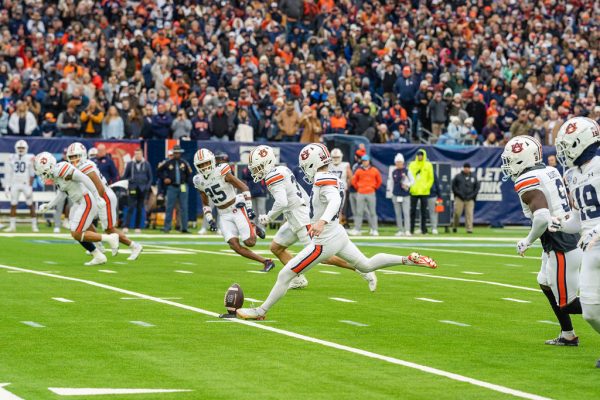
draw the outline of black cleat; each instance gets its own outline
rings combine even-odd
[[[261,227],[257,225],[254,225],[257,236],[262,239],[265,239],[266,235],[266,234],[265,230]]]
[[[263,273],[264,272],[268,272],[275,268],[275,264],[271,259],[267,259],[264,263]]]
[[[561,336],[558,337],[558,338],[545,341],[545,344],[549,345],[560,346],[577,346],[579,345],[579,341],[578,337],[574,337],[576,338],[570,340],[566,339]]]

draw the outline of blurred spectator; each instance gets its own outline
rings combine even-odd
[[[413,74],[410,66],[407,65],[402,68],[402,74],[397,80],[394,86],[395,91],[397,96],[400,101],[402,106],[406,111],[408,115],[412,115],[412,110],[415,105],[415,99],[418,88],[418,83]]]
[[[483,101],[483,94],[475,93],[473,100],[466,105],[465,110],[470,117],[471,117],[473,121],[472,126],[476,129],[476,134],[481,134],[485,125],[487,116],[487,112],[485,103]]]
[[[191,138],[192,124],[188,118],[186,113],[184,109],[180,109],[177,113],[177,117],[173,121],[171,125],[171,129],[173,133],[172,138],[175,139],[185,139],[189,140]]]
[[[142,135],[144,124],[144,119],[138,108],[136,107],[130,109],[126,116],[125,127],[125,138],[130,139],[139,139]]]
[[[230,128],[228,115],[225,112],[224,104],[220,102],[217,106],[216,111],[213,115],[210,124],[211,139],[221,141],[229,141]]]
[[[157,139],[166,139],[171,137],[171,129],[173,118],[167,110],[165,103],[159,103],[157,107],[157,113],[152,116],[151,128],[152,134],[152,138]]]
[[[485,140],[482,145],[485,147],[488,147],[499,146],[500,144],[497,138],[497,136],[494,132],[490,132],[487,136]]]
[[[279,136],[282,141],[286,142],[290,142],[297,141],[296,136],[297,138],[298,131],[300,127],[300,117],[296,111],[294,105],[293,101],[288,101],[285,105],[285,109],[276,116],[276,120],[278,125],[280,134]]]
[[[42,137],[48,138],[56,136],[58,133],[58,129],[56,123],[56,119],[52,113],[46,113],[45,117],[43,121],[39,127],[39,132]]]
[[[414,178],[415,182],[410,188],[411,200],[410,223],[410,232],[412,235],[415,231],[416,211],[418,205],[420,208],[420,215],[421,233],[427,233],[426,223],[427,223],[427,202],[434,180],[434,176],[433,165],[427,159],[426,151],[423,149],[419,149],[415,159],[409,165],[409,171]]]
[[[363,105],[360,109],[355,112],[351,113],[350,120],[350,134],[354,135],[358,135],[362,136],[366,138],[370,141],[372,141],[377,137],[376,122],[374,118],[370,115],[371,111],[369,105]]]
[[[236,128],[234,136],[234,140],[240,142],[254,142],[254,131],[253,122],[246,108],[241,108],[238,113],[235,122]]]
[[[0,136],[8,135],[9,113],[4,111],[4,107],[0,106]]]
[[[104,113],[101,107],[97,103],[95,99],[91,99],[86,110],[82,111],[80,115],[80,118],[83,125],[83,136],[89,138],[100,138],[102,131],[102,125],[104,117]]]
[[[205,112],[202,108],[199,108],[194,116],[191,120],[192,126],[191,136],[192,140],[210,140],[209,122]]]
[[[126,232],[131,225],[132,216],[135,210],[135,219],[133,227],[135,228],[136,233],[140,233],[142,217],[145,212],[144,207],[144,203],[150,189],[153,179],[151,165],[144,159],[142,149],[139,148],[134,151],[134,159],[127,164],[124,172],[123,179],[128,179],[128,205],[127,220],[125,224],[124,232]]]
[[[469,163],[465,163],[461,172],[452,179],[452,189],[454,196],[454,198],[453,232],[457,232],[457,229],[464,210],[465,216],[465,224],[467,233],[473,233],[473,220],[476,197],[480,188],[480,184],[471,171],[471,167]]]
[[[57,120],[57,127],[61,136],[71,136],[69,137],[79,136],[81,127],[80,115],[76,112],[76,108],[77,102],[72,100],[68,101],[66,110],[60,113]]]
[[[494,134],[494,138],[495,140],[503,137],[502,133],[496,122],[496,118],[494,117],[490,117],[487,119],[487,123],[486,125],[483,129],[482,133],[480,137],[480,141],[484,141],[488,139],[490,135],[490,134]]]
[[[438,233],[438,225],[439,215],[438,206],[443,204],[443,201],[437,175],[434,169],[433,178],[433,183],[431,187],[430,193],[427,200],[427,205],[430,225],[432,234],[437,235]]]
[[[316,115],[316,111],[309,106],[305,106],[299,123],[302,133],[300,139],[300,143],[317,143],[321,141],[322,127],[320,122]]]
[[[183,151],[178,144],[173,149],[173,158],[161,164],[157,173],[166,188],[166,206],[164,228],[164,232],[167,233],[171,230],[173,212],[176,202],[179,204],[179,209],[181,213],[181,222],[180,231],[183,233],[189,233],[187,228],[188,220],[188,183],[191,179],[193,175],[191,167],[185,160],[181,158]]]
[[[125,129],[123,120],[115,106],[110,106],[104,119],[102,123],[102,137],[105,139],[124,139],[124,131]]]
[[[412,175],[405,166],[405,162],[404,157],[401,153],[397,153],[394,160],[395,164],[394,168],[388,176],[386,195],[393,203],[396,220],[397,229],[396,236],[411,235],[410,230],[410,188],[414,182]]]
[[[347,129],[347,120],[345,116],[341,107],[337,106],[335,109],[334,114],[330,119],[330,123],[329,130],[324,133],[331,134],[333,133],[342,134],[346,133]]]
[[[111,155],[106,152],[106,146],[103,144],[99,144],[96,149],[97,149],[97,155],[95,161],[102,176],[107,180],[108,184],[113,184],[119,180],[119,173],[112,159]]]
[[[427,108],[427,112],[429,116],[431,123],[431,131],[434,137],[434,143],[442,133],[444,129],[447,119],[447,109],[448,105],[442,98],[441,92],[437,91],[434,95],[433,99],[429,103]]]
[[[31,136],[37,128],[37,121],[34,115],[28,108],[27,103],[21,101],[17,103],[15,112],[13,112],[8,121],[8,129],[12,135],[25,136]]]
[[[363,155],[361,159],[361,166],[357,168],[352,177],[351,183],[358,193],[356,197],[356,213],[354,216],[355,228],[348,233],[352,235],[359,235],[361,232],[362,222],[365,213],[365,209],[368,209],[368,217],[370,229],[370,235],[374,236],[378,236],[378,223],[376,209],[376,192],[382,184],[381,174],[377,168],[371,165],[369,155]]]
[[[532,125],[528,118],[528,114],[526,110],[521,110],[518,115],[518,119],[512,123],[510,127],[510,131],[511,137],[514,137],[524,135],[529,135],[530,131],[531,131]]]
[[[461,122],[460,118],[457,116],[450,116],[450,124],[448,125],[447,132],[441,135],[437,143],[437,144],[442,145],[451,145],[460,144],[462,140],[464,131]]]

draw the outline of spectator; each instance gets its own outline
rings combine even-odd
[[[417,206],[420,206],[420,215],[421,233],[426,234],[427,232],[426,224],[427,220],[427,202],[434,180],[434,176],[433,165],[427,159],[427,155],[425,149],[419,149],[415,159],[409,165],[409,171],[415,179],[415,183],[410,188],[411,200],[410,223],[410,232],[412,235],[415,231],[416,213]]]
[[[110,154],[106,152],[106,146],[103,144],[99,144],[97,147],[97,155],[95,161],[100,172],[103,177],[107,180],[108,184],[113,184],[119,180],[119,173],[113,160]]]
[[[394,160],[395,164],[394,168],[388,176],[386,197],[390,198],[393,204],[396,219],[397,231],[395,236],[411,236],[410,227],[410,188],[414,183],[414,179],[411,173],[405,166],[405,162],[404,157],[401,153],[397,153]]]
[[[150,164],[144,159],[142,149],[138,147],[134,153],[134,159],[127,164],[123,177],[128,180],[128,206],[127,219],[123,230],[126,234],[131,224],[132,216],[135,210],[135,219],[134,223],[135,233],[140,233],[142,227],[141,223],[142,217],[145,213],[144,204],[146,198],[149,193],[153,178]]]
[[[37,122],[35,117],[32,112],[28,108],[27,103],[21,101],[17,103],[15,112],[13,112],[8,121],[8,129],[12,135],[25,136],[31,136],[35,131],[37,127]]]
[[[237,142],[254,142],[254,129],[252,121],[246,108],[241,108],[238,113],[237,117],[236,124],[237,125],[234,137]]]
[[[168,233],[171,229],[172,220],[175,203],[178,201],[181,213],[181,224],[180,229],[181,233],[189,233],[187,228],[188,220],[188,183],[193,175],[192,169],[188,163],[181,158],[183,151],[178,144],[173,149],[173,158],[165,162],[159,167],[158,174],[163,183],[166,188],[166,209],[164,227],[164,232]]]
[[[125,122],[125,138],[130,139],[138,139],[142,137],[142,133],[144,126],[144,119],[137,107],[133,107],[135,108],[131,108],[127,114]]]
[[[437,175],[434,170],[433,177],[433,182],[427,202],[428,211],[430,224],[431,228],[431,232],[434,236],[438,234],[438,225],[439,215],[438,206],[443,205],[442,193],[441,192]]]
[[[152,134],[152,138],[157,139],[165,139],[170,138],[171,134],[171,129],[173,118],[167,110],[165,103],[159,103],[157,107],[157,113],[152,116],[151,128]]]
[[[102,125],[104,117],[104,113],[101,107],[97,103],[95,99],[91,99],[86,110],[82,111],[80,115],[80,118],[83,125],[83,136],[89,138],[100,138],[102,131]]]
[[[216,111],[212,116],[210,125],[211,139],[219,141],[229,141],[230,128],[228,115],[225,113],[225,109],[223,103],[219,103],[217,106]]]
[[[473,220],[476,197],[480,188],[480,184],[472,173],[470,163],[464,163],[462,172],[455,176],[452,181],[452,189],[454,196],[453,232],[456,233],[463,211],[465,215],[465,224],[467,233],[473,233]]]
[[[366,138],[371,142],[376,138],[377,134],[376,125],[376,121],[370,114],[371,111],[369,105],[363,105],[358,112],[353,112],[350,118],[350,134],[362,136]]]
[[[321,141],[322,128],[319,120],[316,114],[316,110],[311,108],[310,106],[304,106],[303,113],[299,125],[302,130],[300,141],[302,143],[317,143]]]
[[[463,127],[460,118],[457,116],[450,116],[450,124],[448,125],[447,132],[441,135],[437,143],[439,145],[451,145],[460,144],[462,140],[463,136]]]
[[[429,102],[427,109],[427,113],[431,121],[431,131],[433,135],[433,140],[434,144],[442,133],[447,120],[447,109],[448,105],[442,98],[442,93],[438,91],[434,94],[434,98]]]
[[[39,132],[42,137],[47,138],[57,136],[58,130],[56,123],[56,119],[52,113],[46,113],[44,120],[39,127]]]
[[[376,192],[381,185],[382,181],[381,174],[370,162],[370,158],[367,154],[361,157],[361,166],[355,171],[351,181],[352,185],[357,190],[356,203],[356,213],[354,216],[355,228],[348,233],[351,235],[360,235],[361,231],[362,223],[366,209],[368,209],[368,215],[370,230],[370,235],[374,236],[378,236],[378,223],[376,209]]]
[[[61,136],[67,136],[72,137],[79,136],[81,128],[81,124],[80,115],[76,111],[77,101],[68,101],[66,110],[60,113],[58,117],[57,123],[57,127]]]
[[[107,114],[102,123],[102,137],[105,139],[123,139],[124,135],[124,122],[115,106],[110,106],[107,112]]]
[[[210,140],[209,122],[207,117],[203,108],[199,108],[196,115],[193,118],[191,122],[192,123],[191,140]]]
[[[531,131],[532,125],[528,118],[528,114],[526,110],[521,110],[518,115],[518,119],[510,125],[510,131],[511,137],[514,137],[524,135],[529,135],[530,131]]]
[[[282,141],[287,142],[292,142],[297,141],[297,137],[298,131],[300,127],[300,117],[294,108],[294,104],[291,100],[285,103],[285,109],[276,116],[276,120],[278,125],[280,134],[279,137]]]
[[[477,134],[481,134],[486,123],[487,113],[486,106],[483,100],[483,96],[479,93],[475,93],[472,101],[466,105],[465,110],[468,114],[473,120],[473,126],[475,129]]]
[[[333,134],[331,133],[344,134],[347,132],[347,120],[345,116],[341,107],[337,106],[335,109],[334,114],[330,119],[330,126],[329,130],[324,133]]]
[[[494,132],[490,132],[487,136],[485,141],[484,141],[482,145],[485,147],[490,147],[499,146],[500,144],[497,139],[497,137],[495,133]]]
[[[408,65],[403,67],[402,72],[402,76],[400,76],[396,82],[394,87],[396,94],[400,101],[402,106],[406,111],[408,115],[412,115],[412,110],[415,105],[415,98],[419,87],[417,80],[413,76],[411,68]]]
[[[8,113],[4,111],[4,107],[0,106],[0,137],[8,134],[9,115]]]
[[[189,140],[191,137],[192,125],[191,121],[187,117],[187,115],[184,109],[180,109],[177,113],[177,117],[172,121],[171,129],[173,133],[172,138],[175,139],[182,139]]]
[[[483,131],[480,137],[480,141],[482,142],[490,137],[490,134],[494,134],[494,143],[497,138],[502,138],[503,136],[501,131],[496,122],[496,118],[494,117],[490,117],[487,119],[487,123],[483,130]]]
[[[278,128],[276,124],[273,119],[273,115],[274,107],[267,107],[264,111],[263,117],[259,120],[258,131],[255,140],[259,142],[269,141],[273,140],[277,136]]]
[[[548,120],[544,123],[545,141],[546,145],[554,146],[555,142],[556,136],[560,127],[564,121],[560,117],[557,110],[550,110]]]

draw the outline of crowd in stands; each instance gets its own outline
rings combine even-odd
[[[262,141],[318,141],[322,134],[335,133],[364,136],[374,143],[427,141],[442,144],[478,144],[495,147],[514,135],[532,135],[551,145],[560,123],[574,114],[600,119],[599,2],[592,0],[432,0],[422,1],[282,0],[278,2],[239,0],[101,0],[1,0],[0,7],[0,134],[74,137]]]

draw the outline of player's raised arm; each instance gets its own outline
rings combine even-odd
[[[248,185],[236,177],[229,170],[225,175],[225,181],[233,186],[239,192],[240,192],[244,199],[245,205],[250,219],[253,219],[255,215],[252,206],[252,202],[251,195]]]
[[[552,218],[545,195],[538,189],[526,192],[521,195],[523,202],[528,205],[532,213],[532,225],[529,233],[525,240],[527,241],[529,245],[534,242],[545,232],[552,222]]]

